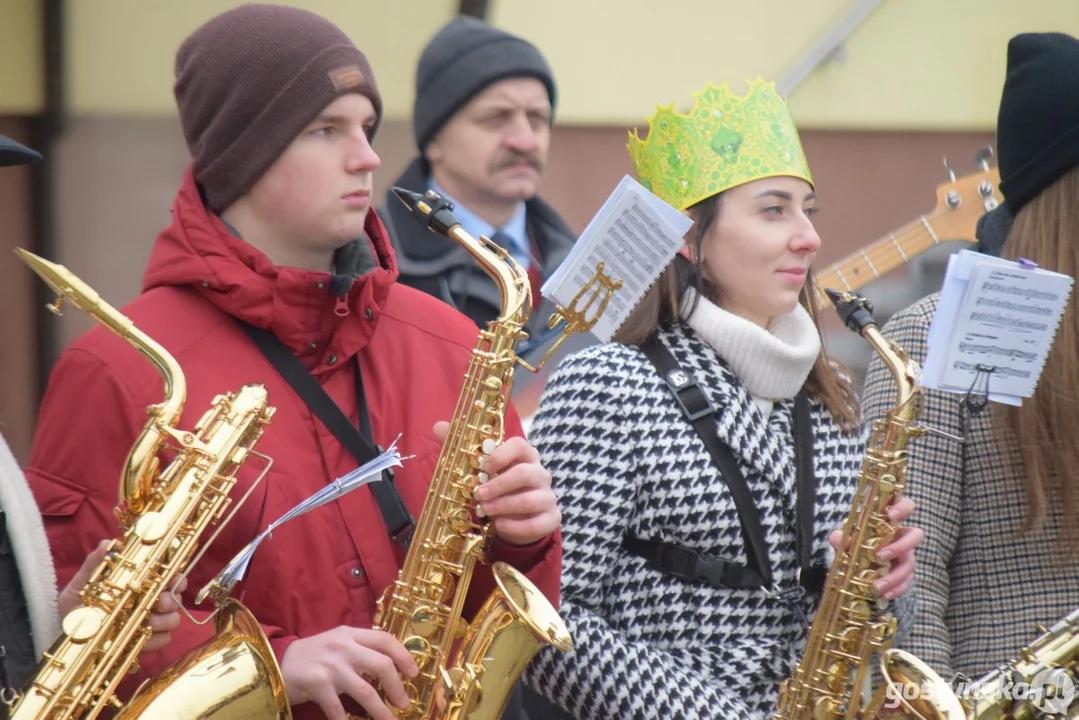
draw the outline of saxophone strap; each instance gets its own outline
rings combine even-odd
[[[296,355],[291,352],[272,332],[238,320],[243,328],[278,372],[360,465],[375,459],[383,450],[375,445],[358,357],[355,362],[359,428],[354,425]],[[383,471],[382,479],[369,484],[392,541],[408,549],[416,525],[394,483],[393,470]]]
[[[652,567],[682,579],[704,583],[714,587],[743,588],[773,587],[772,569],[767,560],[767,545],[761,520],[744,475],[729,446],[720,439],[713,405],[693,375],[682,368],[672,354],[653,334],[639,346],[665,381],[681,411],[701,439],[728,486],[739,516],[748,564],[741,565],[671,543],[641,538],[628,534],[623,537],[623,549],[648,561]],[[822,589],[827,569],[810,564],[816,495],[812,451],[812,429],[808,397],[804,389],[796,395],[794,415],[795,457],[797,477],[796,539],[799,585],[778,594],[796,597]]]

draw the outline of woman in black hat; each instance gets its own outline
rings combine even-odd
[[[915,583],[919,590],[918,620],[905,646],[948,679],[959,673],[975,679],[1012,658],[1037,635],[1037,623],[1051,624],[1079,606],[1079,446],[1074,437],[1079,417],[1079,321],[1073,297],[1065,312],[1034,395],[1017,408],[996,403],[971,416],[959,395],[928,389],[923,423],[963,440],[931,434],[917,441],[911,448],[908,492],[919,508],[919,524],[926,533],[926,543],[919,549]],[[1008,259],[1027,258],[1044,268],[1075,277],[1079,269],[1079,39],[1060,33],[1031,33],[1014,36],[1008,44],[1007,70],[998,117],[998,154],[1004,203],[980,221],[978,251]],[[939,292],[898,313],[885,327],[885,335],[909,351],[918,362],[926,361],[928,331],[938,304]],[[893,388],[888,371],[875,361],[868,371],[863,417],[868,423],[881,416],[891,403]]]

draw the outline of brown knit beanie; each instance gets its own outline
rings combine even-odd
[[[180,47],[176,59],[174,92],[185,138],[193,159],[193,171],[211,209],[220,213],[249,191],[298,135],[330,102],[351,91],[371,99],[379,123],[382,112],[381,98],[368,61],[345,34],[328,20],[305,10],[270,4],[245,4],[215,17],[193,32]]]

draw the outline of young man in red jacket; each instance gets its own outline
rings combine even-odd
[[[193,158],[173,205],[172,224],[157,237],[139,296],[122,311],[178,359],[189,386],[180,428],[191,428],[218,393],[236,391],[247,382],[263,382],[277,411],[256,449],[274,458],[270,472],[192,572],[186,602],[269,523],[335,478],[357,467],[358,460],[317,417],[252,340],[264,328],[301,361],[354,427],[361,426],[361,397],[368,413],[374,443],[386,446],[397,437],[406,460],[394,483],[413,519],[420,513],[441,445],[439,422],[450,419],[478,335],[474,323],[436,299],[397,283],[397,264],[382,223],[371,209],[372,174],[381,161],[370,145],[380,121],[381,99],[367,59],[336,26],[309,12],[280,6],[244,5],[208,21],[184,42],[177,55],[175,92],[183,131]],[[371,630],[376,598],[396,579],[405,551],[393,538],[369,486],[282,526],[260,547],[248,569],[242,598],[263,625],[281,666],[295,718],[345,717],[340,696],[354,698],[374,719],[392,717],[367,680],[377,678],[394,704],[406,703],[399,676],[416,672],[411,657],[392,636]],[[27,473],[46,523],[61,583],[72,575],[99,538],[118,532],[112,512],[124,457],[147,419],[146,408],[162,399],[162,381],[148,361],[106,329],[99,326],[64,351],[50,379]],[[490,556],[521,569],[554,602],[558,599],[561,559],[558,510],[550,480],[512,410],[506,419],[509,439],[488,456],[482,508],[496,529]],[[140,678],[157,675],[170,660],[211,637],[212,629],[184,621],[165,650],[143,657]],[[475,573],[464,612],[474,613],[494,585],[485,566]],[[233,496],[239,498],[259,471],[257,458],[243,465]]]

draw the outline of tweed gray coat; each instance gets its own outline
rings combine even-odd
[[[779,683],[789,676],[802,651],[805,627],[794,608],[763,589],[719,589],[672,578],[620,547],[625,530],[744,563],[746,559],[736,507],[702,442],[677,408],[664,382],[638,348],[615,344],[591,347],[563,361],[549,383],[529,436],[553,478],[563,514],[563,575],[561,612],[575,640],[573,652],[542,651],[526,673],[527,682],[577,718],[711,718],[722,719],[759,717],[774,708]],[[718,429],[740,463],[764,524],[771,566],[780,590],[795,586],[795,479],[791,400],[777,402],[766,419],[725,363],[687,326],[659,334],[683,367],[692,372],[706,389],[715,407]],[[843,432],[820,402],[812,403],[817,500],[813,554],[816,563],[831,563],[827,536],[846,516],[862,462],[863,444],[857,433]],[[811,617],[820,598],[818,594],[803,601],[801,609]]]
[[[964,438],[964,444],[933,434],[914,440],[910,447],[907,493],[918,505],[909,523],[923,529],[927,540],[916,552],[917,619],[907,639],[899,645],[916,654],[949,681],[957,672],[976,678],[1013,657],[1038,634],[1036,623],[1051,624],[1079,606],[1079,567],[1055,565],[1052,556],[1061,520],[1060,505],[1052,499],[1045,529],[1017,538],[1026,510],[1023,469],[1017,441],[1001,444],[992,430],[989,408],[971,418],[968,429],[960,411],[963,395],[925,390],[926,409],[921,424]],[[935,293],[894,316],[883,328],[884,335],[904,348],[921,365],[926,361],[928,331],[940,297]],[[868,371],[862,417],[868,422],[880,418],[893,402],[894,383],[882,363],[875,359]]]

